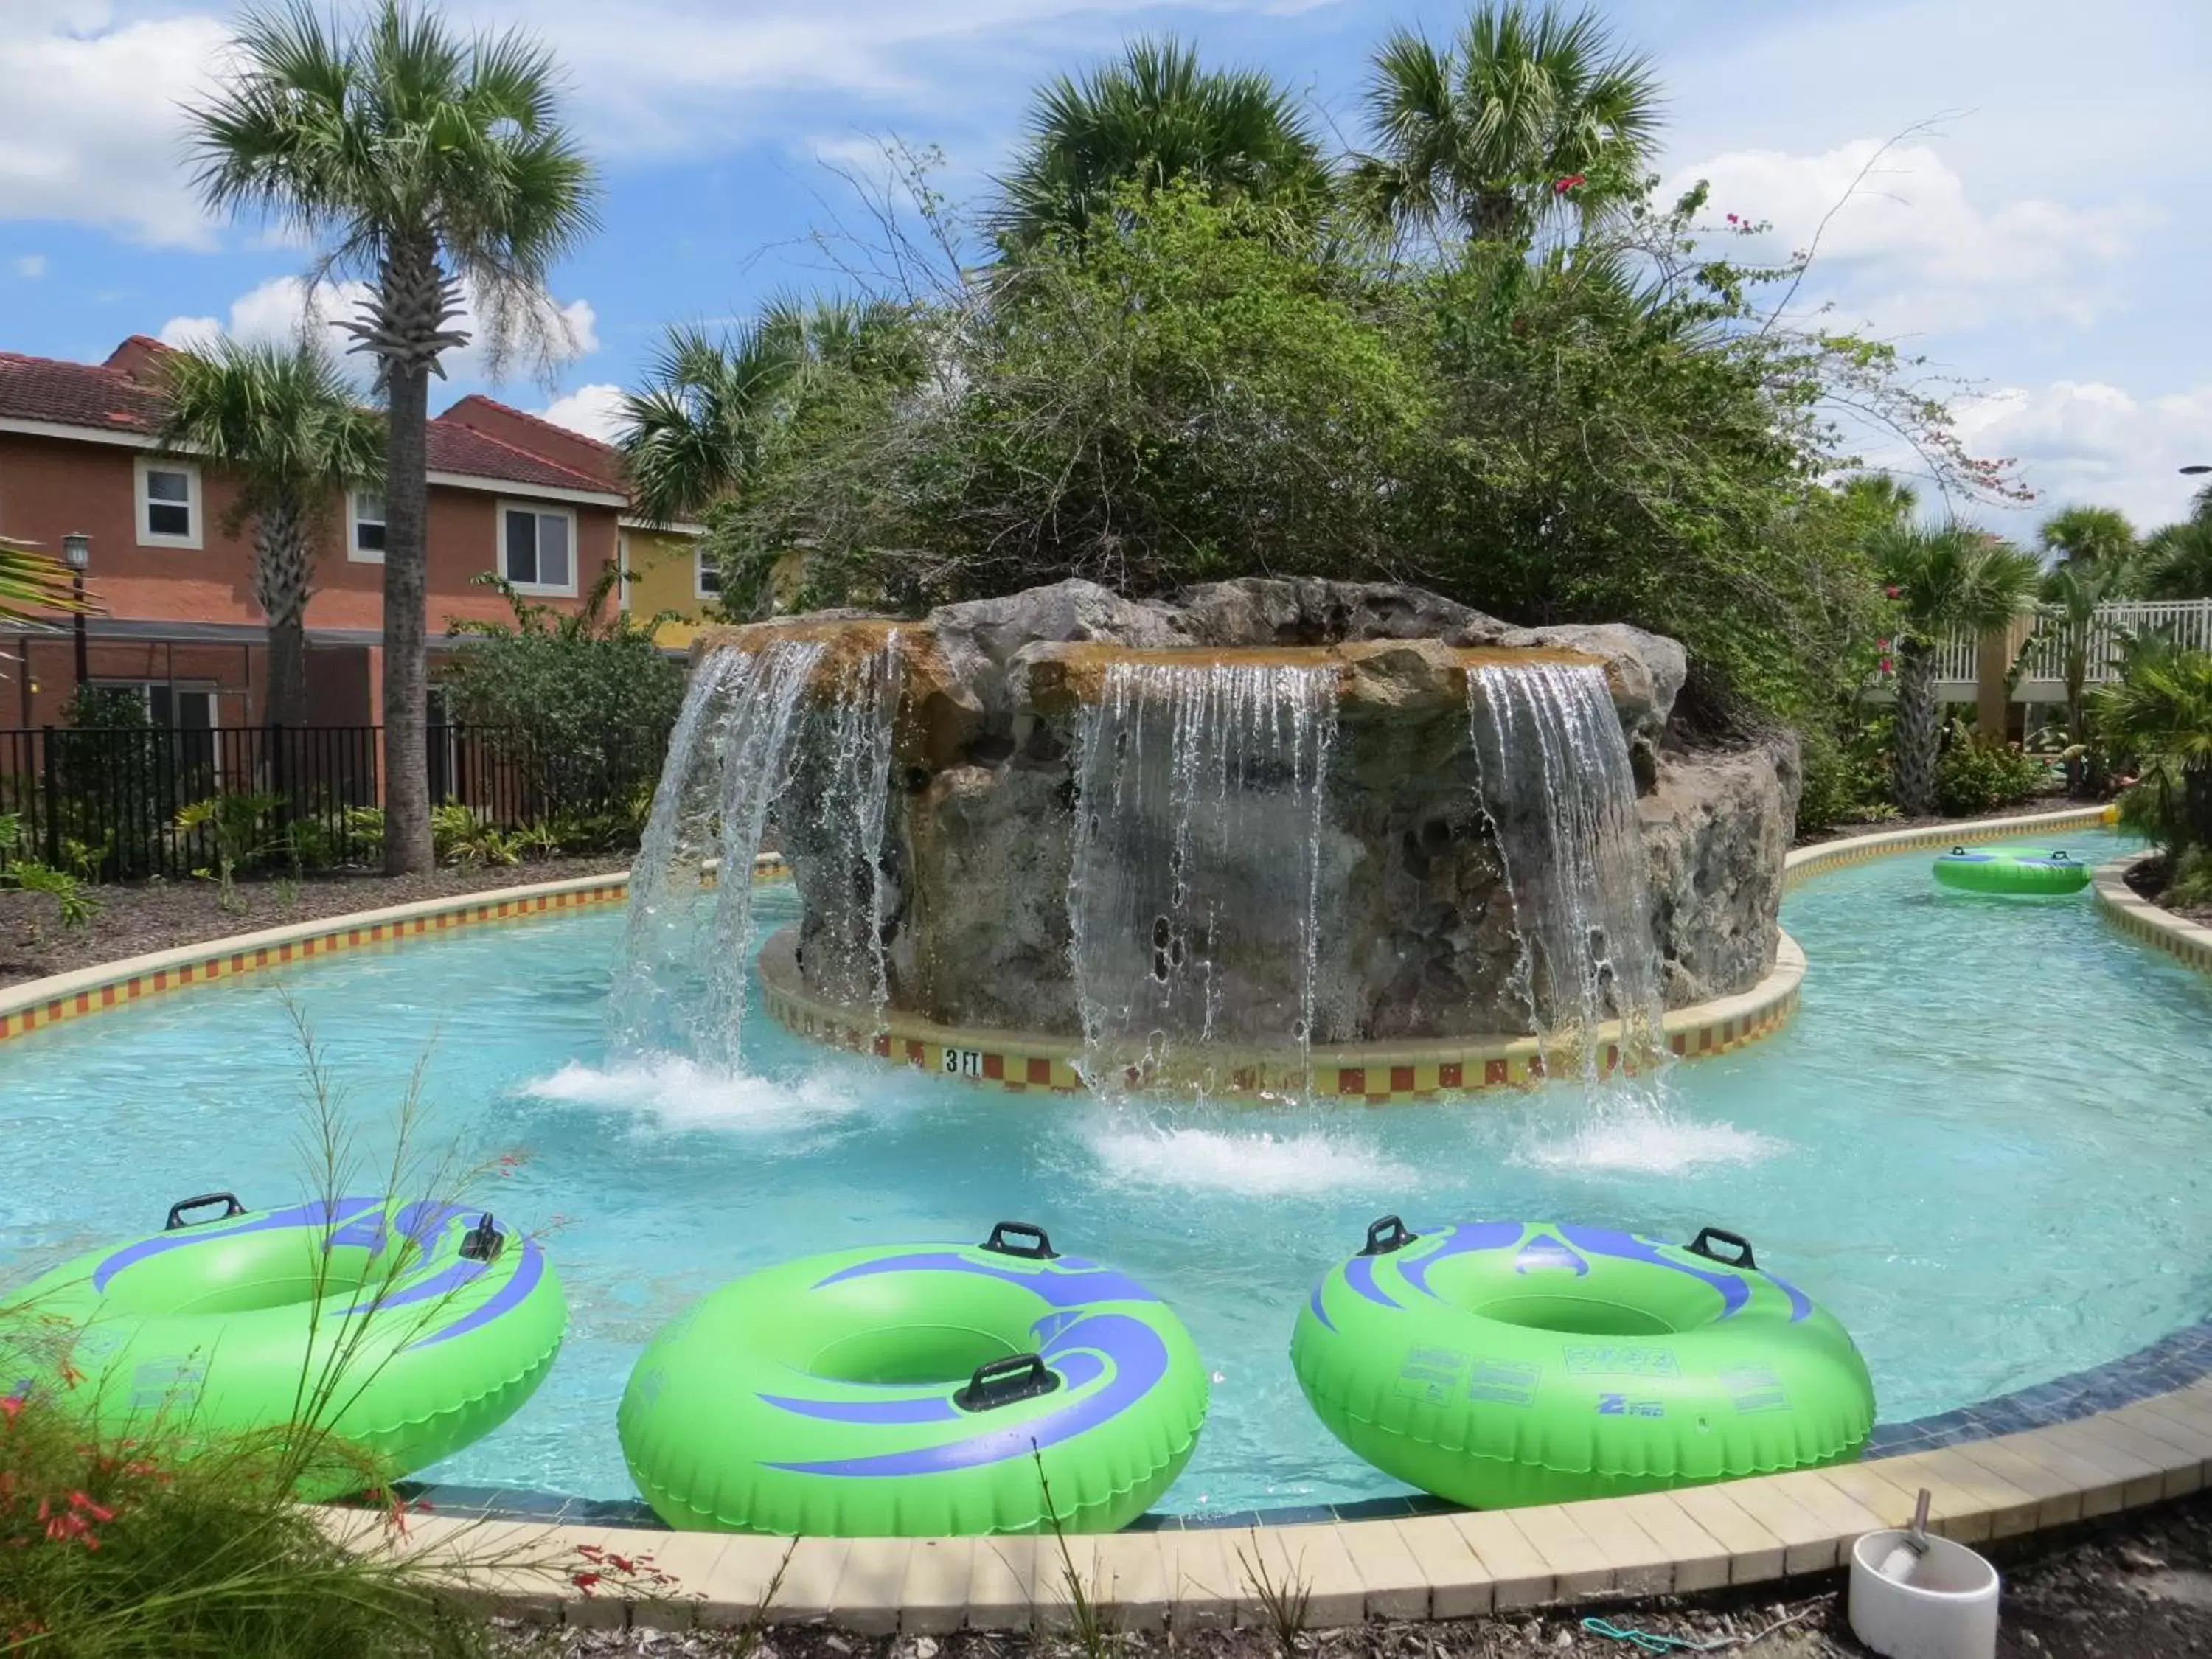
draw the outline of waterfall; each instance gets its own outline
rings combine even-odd
[[[1554,1073],[1568,1060],[1589,1082],[1604,1071],[1600,1026],[1621,1021],[1620,1054],[1624,1066],[1643,1071],[1666,1054],[1660,962],[1653,938],[1644,849],[1637,823],[1635,786],[1626,743],[1601,672],[1594,667],[1537,663],[1522,667],[1480,666],[1468,674],[1469,730],[1479,765],[1481,802],[1495,831],[1522,950],[1514,976],[1534,1028],[1557,1043]]]
[[[810,711],[787,798],[777,811],[783,849],[807,896],[807,914],[800,947],[808,988],[848,1008],[870,1008],[879,1029],[890,996],[889,966],[884,937],[888,895],[894,877],[884,869],[886,821],[902,668],[897,630],[891,630],[875,650],[854,659],[840,674],[830,701]]]
[[[1071,963],[1085,1038],[1085,1079],[1096,1090],[1163,1074],[1186,1044],[1177,1079],[1206,1088],[1206,1044],[1294,1053],[1302,1080],[1318,1018],[1323,898],[1322,840],[1328,773],[1337,717],[1334,669],[1230,662],[1176,664],[1121,660],[1109,665],[1098,699],[1084,709],[1078,729],[1077,816],[1068,898]]]
[[[695,672],[677,724],[632,878],[624,956],[616,975],[611,1007],[614,1048],[627,1054],[679,1054],[729,1068],[737,1063],[752,945],[753,868],[773,805],[789,777],[802,698],[823,650],[818,643],[778,641],[757,652],[726,650],[710,654]],[[720,860],[720,878],[711,889],[702,884],[702,865],[709,857]]]

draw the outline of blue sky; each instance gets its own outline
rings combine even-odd
[[[2212,255],[2211,9],[2200,0],[2112,0],[2090,9],[2054,0],[1622,0],[1603,8],[1620,37],[1652,54],[1672,94],[1664,172],[1714,179],[1716,208],[1775,222],[1780,242],[1802,245],[1832,207],[1808,298],[1833,302],[1838,320],[1889,336],[1978,388],[1960,407],[1978,448],[2018,456],[2042,498],[2021,515],[1984,515],[2014,534],[2069,501],[2107,501],[2151,523],[2178,513],[2188,494],[2178,465],[2212,459],[2212,325],[2203,295]],[[525,23],[545,37],[569,66],[573,116],[604,167],[603,233],[557,273],[554,287],[580,351],[550,381],[487,382],[480,353],[455,362],[453,392],[481,387],[587,428],[603,419],[611,389],[634,378],[665,322],[741,315],[770,292],[829,280],[806,234],[853,203],[827,165],[890,134],[945,150],[948,188],[970,193],[1001,163],[1038,80],[1110,53],[1133,32],[1176,30],[1218,60],[1268,67],[1354,142],[1365,52],[1394,24],[1448,31],[1463,9],[1432,0],[448,0],[447,11],[468,24]],[[0,349],[97,359],[125,334],[281,330],[300,314],[305,252],[199,216],[179,166],[175,103],[212,74],[234,7],[207,0],[0,0]],[[1908,134],[1844,200],[1877,145]]]

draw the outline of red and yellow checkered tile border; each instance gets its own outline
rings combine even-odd
[[[624,902],[629,877],[611,874],[318,920],[268,932],[217,940],[27,983],[0,993],[0,1042],[9,1041],[58,1024],[182,988],[282,967],[354,950],[471,927]],[[756,866],[756,881],[776,880],[789,874],[781,858],[765,854]]]
[[[2191,922],[2141,897],[2126,884],[2125,874],[2137,859],[2128,859],[2100,866],[2092,877],[2095,898],[2103,914],[2124,932],[2172,955],[2199,971],[2212,973],[2212,928]]]
[[[797,929],[787,927],[764,946],[760,963],[766,1008],[781,1024],[811,1040],[1010,1092],[1066,1094],[1082,1091],[1080,1041],[1041,1034],[954,1028],[903,1013],[890,1013],[881,1026],[807,992],[798,975],[794,953]],[[1487,1090],[1526,1090],[1546,1077],[1546,1045],[1529,1037],[1493,1037],[1319,1049],[1311,1059],[1315,1094],[1351,1104],[1377,1107],[1460,1096]],[[1750,992],[1668,1014],[1667,1040],[1674,1055],[1692,1059],[1717,1056],[1772,1033],[1796,1011],[1804,968],[1803,952],[1784,935],[1771,973]],[[1178,1077],[1176,1083],[1232,1096],[1304,1092],[1304,1072],[1283,1055],[1216,1054],[1204,1078]],[[1607,1042],[1601,1063],[1609,1074],[1622,1064],[1619,1043]]]

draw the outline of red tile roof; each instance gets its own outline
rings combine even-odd
[[[623,489],[621,453],[614,446],[477,392],[462,398],[437,417],[441,423],[467,427],[506,444],[599,479],[606,488]]]
[[[0,352],[0,416],[148,436],[158,429],[160,417],[157,397],[124,368]],[[531,487],[619,495],[619,485],[461,425],[440,420],[429,422],[427,431],[428,470]],[[109,360],[139,368],[168,349],[145,337],[133,336]]]

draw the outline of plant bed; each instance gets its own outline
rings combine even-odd
[[[2188,903],[2174,902],[2167,896],[2172,876],[2172,860],[2163,854],[2137,860],[2127,868],[2124,878],[2130,889],[2139,896],[2175,915],[2203,926],[2212,926],[2212,903]]]
[[[518,865],[471,865],[441,867],[425,874],[396,878],[365,872],[314,875],[293,882],[281,879],[240,881],[232,889],[228,908],[216,884],[202,880],[106,886],[88,890],[98,905],[81,927],[64,927],[54,900],[43,893],[0,890],[0,987],[222,937],[359,911],[512,886],[627,871],[626,858],[604,857],[554,859]]]
[[[1947,824],[2027,817],[2071,810],[2094,811],[2108,803],[2073,798],[2061,793],[2042,795],[2015,805],[1969,813],[1915,817],[1898,817],[1837,823],[1800,836],[1792,842],[1793,847],[1809,847],[1856,836],[1931,828]]]

